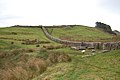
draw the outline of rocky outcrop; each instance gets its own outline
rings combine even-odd
[[[112,30],[110,26],[106,24],[100,22],[96,22],[96,26],[94,27],[102,29],[103,31],[111,34],[115,34]]]

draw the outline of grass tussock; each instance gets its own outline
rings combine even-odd
[[[5,58],[11,56],[15,56],[19,54],[21,54],[26,51],[23,49],[16,49],[14,50],[4,51],[0,51],[0,58]]]
[[[28,80],[28,78],[29,76],[27,71],[21,67],[16,67],[14,68],[10,68],[6,70],[2,70],[0,74],[0,80]]]
[[[22,54],[22,50],[13,50],[15,51],[10,51],[2,52],[2,54],[0,56],[1,57],[3,58],[0,58],[0,80],[29,80],[39,75],[44,72],[47,68],[47,65],[45,60],[38,58],[30,56],[27,55],[27,53],[26,55],[24,51]]]
[[[70,56],[62,52],[58,52],[56,51],[57,52],[52,51],[54,52],[49,52],[43,49],[41,53],[41,50],[38,57],[37,56],[35,57],[34,55],[34,57],[27,54],[25,53],[29,51],[22,49],[15,49],[17,50],[5,51],[1,52],[0,55],[0,80],[29,80],[38,76],[43,73],[47,69],[48,65],[51,65],[55,63],[64,62],[70,62],[71,60],[71,58],[69,57]],[[43,58],[46,57],[45,59]]]
[[[116,35],[118,36],[114,36],[111,38],[115,41],[120,41],[120,35]]]
[[[61,53],[57,52],[59,53],[53,52],[52,54],[51,52],[48,56],[48,57],[47,61],[49,65],[50,64],[61,62],[70,62],[71,60],[71,58],[69,57],[70,56],[64,53]]]
[[[33,59],[29,59],[26,64],[26,67],[31,70],[35,72],[33,73],[42,73],[47,69],[47,65],[45,61],[41,59],[37,58],[31,58]]]

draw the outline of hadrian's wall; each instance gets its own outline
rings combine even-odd
[[[69,46],[73,46],[81,48],[79,49],[86,48],[90,48],[94,49],[92,48],[97,49],[105,49],[109,50],[120,49],[120,41],[118,42],[77,42],[65,40],[62,40],[58,38],[56,38],[50,35],[48,31],[47,32],[47,28],[57,28],[68,27],[81,26],[79,25],[62,25],[58,27],[59,26],[41,26],[43,25],[35,26],[26,26],[16,25],[11,27],[21,27],[30,28],[28,27],[33,28],[41,28],[48,39],[49,38],[51,40],[56,42],[62,44]],[[103,28],[107,30],[109,31],[107,32],[111,31],[111,28],[109,27],[110,26],[103,23],[97,22],[97,26],[102,27],[104,26],[108,26],[108,28]]]
[[[56,38],[50,35],[46,28],[42,26],[43,27],[41,27],[43,31],[47,38],[49,38],[49,39],[58,43],[66,45],[71,46],[79,47],[80,49],[85,48],[99,49],[104,49],[111,50],[120,49],[120,42],[77,42],[65,40],[62,40],[58,38]]]

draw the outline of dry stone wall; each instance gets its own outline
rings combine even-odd
[[[105,50],[111,50],[120,49],[120,42],[77,42],[65,40],[62,40],[58,38],[56,38],[50,35],[46,28],[46,27],[43,26],[41,27],[43,31],[47,38],[49,38],[49,39],[58,43],[63,44],[69,46],[74,46],[80,49],[87,49],[85,48],[94,49],[105,49],[103,50],[107,49]]]
[[[85,48],[92,49],[102,49],[111,50],[120,49],[120,41],[118,42],[76,42],[72,41],[64,40],[57,38],[54,37],[50,35],[48,31],[47,32],[47,28],[58,28],[69,27],[73,27],[78,25],[62,25],[58,27],[59,26],[41,26],[43,25],[35,26],[26,26],[16,25],[11,27],[22,27],[29,28],[27,27],[34,28],[41,28],[48,39],[49,39],[58,43],[63,44],[69,46],[73,46],[78,48],[79,49],[87,49]],[[111,32],[112,31],[110,26],[100,22],[95,23],[98,25],[95,27],[99,27],[100,29],[100,27],[105,30],[109,32]]]

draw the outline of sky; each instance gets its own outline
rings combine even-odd
[[[95,22],[99,21],[107,24],[110,25],[113,30],[118,30],[120,31],[120,10],[120,0],[0,0],[0,27],[6,27],[16,25],[76,25],[74,24],[80,25],[84,25],[93,27],[95,26]]]

